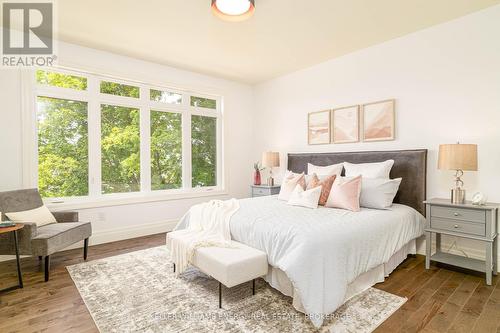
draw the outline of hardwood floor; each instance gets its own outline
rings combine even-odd
[[[397,295],[407,297],[408,301],[375,331],[380,332],[500,332],[500,285],[498,277],[494,277],[492,286],[486,286],[483,276],[434,266],[429,270],[424,269],[424,256],[409,257],[383,283],[377,284],[375,287]],[[43,282],[42,264],[35,258],[22,258],[24,288],[0,294],[0,332],[98,332],[96,327],[65,267],[83,261],[83,249],[66,251],[53,255],[51,262],[51,278],[49,282]],[[89,247],[89,260],[97,259],[161,245],[165,243],[165,234],[150,236]],[[0,263],[0,289],[16,284],[16,275],[15,260]]]

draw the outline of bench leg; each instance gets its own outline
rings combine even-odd
[[[222,308],[222,285],[219,281],[219,308]]]
[[[83,254],[84,256],[84,261],[88,260],[87,259],[88,253],[88,245],[89,239],[87,238],[85,239],[84,240],[84,250],[83,248],[84,252]]]
[[[255,295],[255,279],[253,279],[252,282],[252,295]]]

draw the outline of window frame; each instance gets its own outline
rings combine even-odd
[[[223,135],[223,97],[191,90],[175,88],[165,84],[150,84],[135,80],[119,78],[106,75],[59,67],[52,68],[39,68],[21,73],[23,84],[23,122],[25,131],[23,135],[23,186],[28,187],[38,187],[38,164],[37,97],[41,96],[87,102],[88,108],[88,170],[89,196],[75,197],[45,198],[44,202],[52,208],[67,209],[90,208],[144,202],[169,200],[227,194],[223,155],[224,148]],[[140,115],[140,173],[141,177],[140,192],[101,194],[102,181],[101,174],[101,104],[138,108]],[[151,133],[150,110],[163,112],[180,113],[182,123],[182,187],[178,189],[151,190]],[[192,188],[191,145],[191,115],[199,115],[217,118],[216,144],[216,177],[218,183],[214,186]],[[87,90],[79,90],[36,83],[36,70],[41,70],[85,77],[87,81]],[[136,98],[100,93],[100,81],[109,81],[139,87],[139,98]],[[150,89],[163,90],[183,95],[181,104],[165,103],[150,100]],[[190,96],[215,99],[217,108],[211,109],[190,106]]]

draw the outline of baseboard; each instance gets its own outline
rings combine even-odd
[[[105,230],[99,232],[93,233],[89,240],[89,246],[97,245],[107,243],[124,240],[146,236],[171,231],[175,227],[178,222],[178,218],[170,220],[131,226],[120,228]],[[65,250],[83,247],[83,242],[79,242],[63,250]]]
[[[122,228],[118,228],[94,232],[89,241],[89,246],[97,245],[107,243],[141,237],[171,231],[175,227],[178,222],[178,219],[173,219],[169,220],[150,223],[130,226]],[[83,241],[74,244],[60,251],[63,251],[83,247]],[[6,255],[0,255],[0,261],[12,260],[15,257]],[[28,256],[20,256],[23,258]]]

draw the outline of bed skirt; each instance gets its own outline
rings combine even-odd
[[[377,283],[383,282],[386,277],[400,264],[406,259],[409,254],[416,254],[416,239],[413,239],[405,245],[398,251],[391,256],[387,262],[376,267],[360,275],[351,283],[348,286],[344,302],[373,286]],[[303,306],[299,296],[291,282],[283,271],[275,267],[269,266],[268,275],[264,278],[271,286],[285,295],[293,298],[293,305],[295,309],[301,312],[304,312]]]

